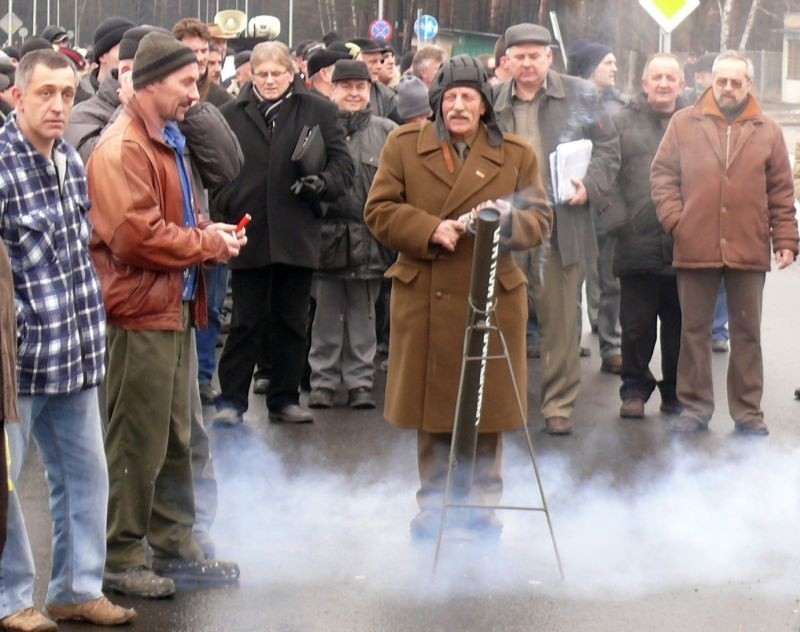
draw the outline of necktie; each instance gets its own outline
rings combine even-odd
[[[466,142],[462,141],[458,141],[453,145],[458,155],[462,162],[466,161],[469,151],[469,146]]]

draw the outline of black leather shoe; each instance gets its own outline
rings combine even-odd
[[[256,377],[254,381],[253,390],[253,394],[263,395],[267,394],[269,385],[269,378],[261,377]]]
[[[213,405],[220,395],[220,391],[213,387],[211,383],[207,382],[201,382],[199,385],[199,390],[201,401],[203,405]]]
[[[233,562],[217,560],[189,560],[175,559],[163,560],[153,559],[153,569],[159,576],[168,578],[178,583],[187,583],[225,585],[236,583],[239,579],[240,571],[238,565]]]
[[[278,410],[269,410],[268,417],[271,422],[298,423],[310,423],[314,421],[313,415],[311,411],[297,404],[291,403]]]

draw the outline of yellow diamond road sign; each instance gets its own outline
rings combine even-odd
[[[699,6],[699,0],[640,0],[640,4],[665,32],[671,32],[675,28],[693,11]]]

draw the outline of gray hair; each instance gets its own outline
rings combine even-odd
[[[38,49],[29,52],[24,55],[17,66],[15,73],[15,85],[20,91],[24,93],[29,83],[35,69],[36,65],[44,65],[47,69],[56,70],[64,68],[70,68],[73,72],[75,80],[75,86],[77,87],[79,79],[78,72],[71,60],[63,54],[50,49]]]
[[[712,70],[712,74],[716,73],[718,63],[723,60],[732,60],[744,62],[746,66],[746,76],[749,82],[754,79],[754,66],[752,60],[741,52],[733,50],[726,50],[717,55],[713,63]]]
[[[253,49],[251,53],[250,63],[252,68],[266,61],[271,61],[282,65],[287,71],[291,72],[295,71],[290,50],[286,44],[278,41],[268,41],[257,44]]]
[[[657,59],[666,59],[675,61],[677,65],[681,79],[683,80],[682,65],[678,57],[673,54],[665,52],[659,52],[651,55],[645,63],[642,73],[641,79],[644,80],[647,76],[651,63]]]

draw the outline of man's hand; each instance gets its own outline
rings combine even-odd
[[[477,217],[479,211],[485,208],[494,208],[499,212],[500,218],[500,224],[501,228],[505,228],[510,224],[512,207],[511,203],[504,199],[497,199],[493,200],[488,200],[477,205],[471,212],[473,217]]]
[[[118,81],[119,85],[118,94],[120,100],[123,105],[126,105],[134,95],[134,91],[132,83],[132,72],[131,71],[120,73]]]
[[[454,251],[461,234],[465,232],[466,226],[462,223],[456,220],[443,220],[435,229],[429,240],[430,244],[441,247],[450,252]]]
[[[207,231],[215,231],[221,236],[227,245],[229,258],[238,256],[240,249],[246,245],[247,239],[244,229],[236,233],[236,225],[224,223],[211,223],[204,229]]]
[[[576,188],[576,193],[569,201],[569,206],[585,205],[588,201],[588,195],[585,186],[581,180],[576,178],[572,178],[571,182]]]
[[[310,175],[299,179],[291,185],[291,190],[295,195],[308,202],[320,201],[326,190],[326,186],[325,182],[320,176],[314,175]]]
[[[784,249],[775,251],[775,256],[777,264],[779,269],[783,269],[787,267],[793,263],[795,259],[795,253],[788,249]]]

